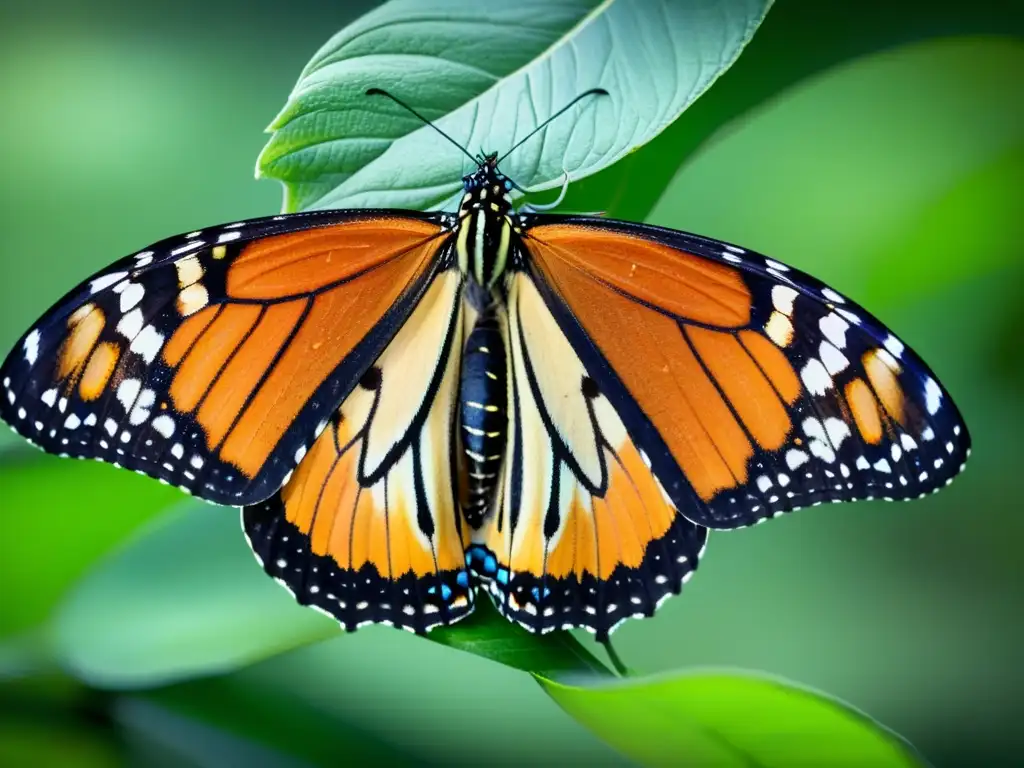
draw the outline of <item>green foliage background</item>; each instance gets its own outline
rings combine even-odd
[[[1024,11],[994,0],[959,5],[918,2],[825,3],[779,0],[739,62],[672,126],[647,147],[572,188],[568,205],[703,233],[745,245],[810,271],[872,309],[927,359],[956,398],[976,445],[967,473],[944,493],[910,505],[858,504],[807,510],[755,529],[713,535],[699,575],[651,621],[628,623],[614,638],[627,664],[643,673],[711,665],[764,670],[842,697],[908,738],[934,765],[1013,764],[1024,743],[1018,724],[1024,712],[1020,473],[1024,416],[1022,198],[1024,180]],[[0,764],[138,765],[334,765],[351,755],[400,763],[550,762],[570,756],[604,766],[627,760],[579,724],[595,717],[635,718],[637,734],[659,714],[604,705],[573,720],[527,674],[383,627],[339,637],[328,621],[295,607],[249,557],[233,511],[185,504],[176,492],[110,467],[41,457],[5,433],[0,447]],[[182,1],[171,4],[49,2],[4,4],[0,14],[0,348],[5,349],[66,287],[123,254],[169,234],[278,210],[279,185],[251,180],[254,161],[267,138],[259,131],[281,107],[299,72],[323,41],[373,3]],[[178,683],[103,677],[137,665],[131,649],[159,649],[162,638],[178,663],[184,647],[204,664],[202,677]],[[131,550],[124,542],[153,526],[171,529],[159,552]],[[111,561],[122,567],[116,580],[102,571]]]

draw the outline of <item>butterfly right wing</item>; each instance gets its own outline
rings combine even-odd
[[[333,616],[349,631],[367,623],[386,623],[420,633],[457,621],[473,610],[473,596],[463,554],[463,525],[455,496],[456,404],[463,341],[462,278],[457,269],[447,269],[434,278],[413,313],[331,418],[284,488],[266,500],[243,509],[243,530],[263,568],[293,593],[298,601]]]

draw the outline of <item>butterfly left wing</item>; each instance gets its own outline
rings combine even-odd
[[[296,599],[336,618],[348,630],[368,623],[384,623],[420,632],[456,621],[472,611],[473,597],[463,555],[462,524],[455,498],[455,409],[462,344],[461,275],[451,268],[437,275],[409,319],[338,409],[284,487],[267,500],[242,510],[243,529],[263,568],[293,593]]]
[[[506,617],[537,633],[583,626],[603,638],[627,618],[649,616],[694,573],[705,545],[708,531],[679,514],[638,445],[557,324],[529,273],[513,272],[507,282],[507,313],[500,317],[507,354],[509,419],[507,444],[497,496],[483,526],[475,533],[467,553],[471,569],[486,582],[496,608]]]
[[[696,524],[723,529],[747,525],[804,506],[866,498],[911,499],[944,487],[962,468],[971,448],[968,434],[954,403],[919,357],[865,310],[808,275],[754,253],[705,238],[649,226],[585,218],[538,217],[525,223],[523,267],[529,271],[561,330],[624,423],[630,436],[650,457],[652,468],[677,508]]]
[[[439,215],[381,211],[334,211],[256,219],[170,238],[116,263],[66,294],[20,341],[0,368],[0,416],[23,436],[51,453],[108,461],[153,476],[216,503],[242,505],[264,499],[279,488],[336,407],[397,330],[446,258],[446,219]]]

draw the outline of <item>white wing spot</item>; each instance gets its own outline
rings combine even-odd
[[[118,387],[116,394],[117,398],[121,403],[123,407],[126,411],[130,409],[138,396],[141,389],[141,380],[130,378],[122,381]]]
[[[40,337],[40,333],[37,329],[33,329],[26,337],[23,344],[24,356],[29,365],[34,365],[38,357]]]
[[[138,283],[129,282],[120,295],[120,306],[121,312],[126,312],[136,306],[143,298],[145,294],[145,290],[144,286]]]
[[[822,341],[819,348],[819,353],[822,361],[829,374],[833,375],[842,371],[849,366],[849,359],[833,345],[827,341]]]
[[[803,423],[803,429],[809,440],[808,447],[812,455],[830,464],[835,461],[836,455],[831,446],[827,441],[828,439],[824,425],[818,419],[812,418],[806,418]]]
[[[841,350],[846,347],[846,332],[850,325],[837,314],[833,312],[826,315],[819,320],[819,327],[826,339],[836,347]]]
[[[900,358],[905,348],[902,342],[901,342],[890,333],[883,343],[884,347],[896,358]]]
[[[798,449],[790,449],[786,454],[785,458],[788,467],[793,471],[810,460],[808,454]]]
[[[794,301],[798,294],[796,290],[788,286],[780,285],[775,285],[772,289],[771,294],[773,304],[776,310],[788,316],[792,315]]]
[[[127,272],[117,272],[98,277],[91,281],[90,286],[90,292],[94,294],[120,281],[129,275]]]
[[[133,340],[140,332],[143,326],[143,316],[140,308],[136,308],[121,317],[116,327],[117,332],[129,340]]]
[[[134,426],[140,425],[150,418],[151,408],[155,401],[155,392],[151,389],[144,389],[140,394],[129,416],[129,423]]]
[[[824,287],[821,292],[826,299],[837,304],[841,304],[845,303],[845,298],[830,288]]]
[[[938,385],[930,376],[926,381],[925,386],[926,407],[929,414],[932,415],[936,414],[940,407],[942,396],[942,392]]]
[[[833,417],[827,417],[824,422],[825,429],[829,440],[834,448],[838,449],[841,444],[846,437],[850,436],[851,432],[849,426],[843,420]]]
[[[836,307],[834,311],[854,325],[861,325],[861,318],[857,315],[847,309],[840,307]]]
[[[826,391],[832,387],[833,383],[825,367],[819,360],[812,358],[806,364],[801,372],[801,378],[809,392],[814,395],[823,395]]]
[[[200,248],[206,244],[201,240],[191,240],[191,241],[182,246],[172,250],[170,254],[173,257]]]
[[[152,423],[153,429],[163,436],[165,439],[169,438],[174,434],[175,428],[175,422],[171,417],[165,414],[161,414],[154,419]]]
[[[164,340],[164,336],[157,331],[153,325],[146,325],[134,338],[128,349],[143,357],[147,364],[153,363],[163,344]]]

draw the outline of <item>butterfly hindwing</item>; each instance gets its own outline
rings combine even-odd
[[[707,537],[706,529],[679,515],[620,419],[562,333],[529,275],[518,271],[509,278],[504,325],[508,352],[509,434],[502,475],[491,517],[475,536],[469,552],[472,568],[485,580],[499,612],[536,632],[583,626],[603,637],[628,617],[649,616],[668,595],[677,593],[696,567]]]
[[[642,449],[675,505],[694,523],[731,529],[807,505],[864,498],[913,499],[942,487],[961,469],[969,451],[969,438],[954,404],[922,361],[869,313],[813,278],[754,253],[703,238],[647,226],[596,220],[549,217],[526,230],[523,259],[563,332]]]
[[[423,214],[361,211],[294,215],[248,221],[168,239],[118,262],[71,291],[21,339],[0,369],[3,399],[0,414],[16,431],[49,452],[113,462],[178,486],[212,502],[240,505],[257,501],[276,491],[336,407],[397,330],[442,260],[443,218]]]
[[[285,486],[268,500],[243,509],[243,526],[252,547],[267,572],[286,586],[301,601],[335,617],[348,630],[370,622],[387,623],[420,632],[458,620],[472,611],[473,599],[463,553],[462,523],[458,515],[452,470],[455,450],[453,437],[461,348],[461,276],[457,270],[445,270],[436,277],[404,325],[331,419]]]

